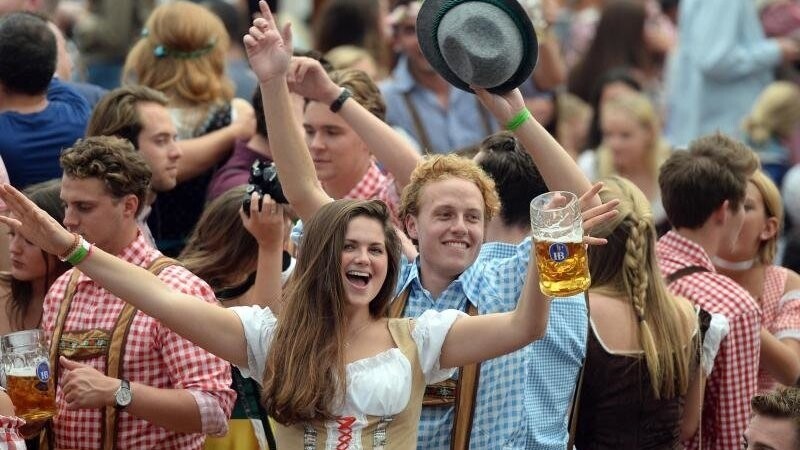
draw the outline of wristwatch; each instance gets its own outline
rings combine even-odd
[[[132,392],[130,388],[130,382],[122,378],[120,386],[117,390],[114,395],[115,399],[115,407],[117,410],[121,410],[129,406],[132,400]]]

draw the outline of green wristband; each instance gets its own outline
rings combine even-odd
[[[505,127],[507,131],[514,131],[518,129],[525,121],[532,117],[530,111],[526,108],[524,108],[519,112],[512,118],[508,121]]]
[[[75,266],[81,263],[89,254],[91,246],[84,238],[80,238],[80,243],[78,247],[70,254],[66,261],[72,265]]]

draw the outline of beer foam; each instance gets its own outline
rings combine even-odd
[[[13,368],[9,370],[6,370],[6,376],[25,377],[35,377],[37,376],[35,367],[27,367],[23,368]]]

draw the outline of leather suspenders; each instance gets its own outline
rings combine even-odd
[[[460,369],[457,381],[450,379],[426,387],[423,405],[428,407],[454,404],[455,409],[453,426],[451,432],[450,450],[465,450],[469,449],[470,436],[474,414],[475,404],[479,381],[480,363],[465,366]],[[409,297],[410,285],[391,303],[389,310],[389,316],[393,318],[402,317]],[[477,315],[477,308],[467,300],[467,313],[471,316]]]

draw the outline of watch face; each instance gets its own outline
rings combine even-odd
[[[115,395],[115,399],[118,406],[123,407],[128,406],[132,399],[131,391],[128,389],[120,388]]]

